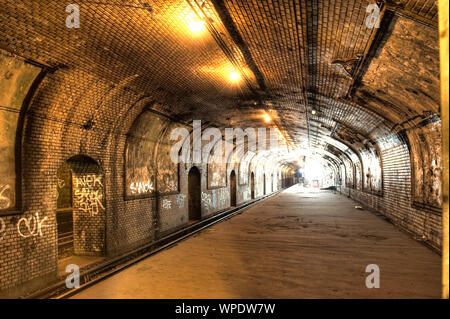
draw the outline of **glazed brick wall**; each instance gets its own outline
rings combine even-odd
[[[73,156],[84,155],[95,161],[100,167],[103,183],[105,213],[89,225],[96,235],[88,239],[88,245],[78,247],[79,252],[98,255],[99,251],[93,252],[92,246],[102,247],[103,256],[113,257],[148,243],[187,224],[188,220],[187,189],[187,176],[190,166],[184,164],[180,170],[181,199],[177,194],[139,199],[125,200],[124,157],[127,134],[136,118],[145,108],[166,101],[167,96],[158,89],[152,94],[140,94],[133,86],[132,79],[118,84],[111,83],[75,69],[71,70],[59,70],[46,76],[34,96],[25,118],[22,151],[22,209],[19,215],[1,217],[6,229],[1,235],[0,256],[0,297],[19,296],[57,280],[57,233],[56,220],[57,198],[57,169]],[[200,164],[202,192],[207,200],[202,202],[202,216],[206,217],[230,207],[229,186],[218,189],[207,189],[206,184],[207,165]],[[40,220],[45,219],[41,232],[28,235],[24,218],[33,222],[37,212]],[[250,199],[247,185],[238,185],[238,204]],[[257,197],[261,195],[262,187],[256,178]],[[22,234],[29,237],[24,238],[16,229],[19,222]],[[104,236],[99,230],[106,229]],[[103,246],[102,237],[106,240]]]
[[[106,254],[110,256],[120,252],[120,248],[129,246],[139,241],[152,240],[154,233],[152,208],[153,200],[139,200],[125,203],[123,199],[122,176],[123,152],[127,129],[127,117],[129,126],[145,105],[145,99],[135,93],[76,70],[62,70],[49,75],[42,83],[27,114],[25,122],[25,136],[23,141],[22,186],[23,198],[22,207],[23,215],[3,217],[7,228],[2,241],[0,259],[0,295],[8,297],[18,295],[44,285],[57,278],[57,240],[55,212],[56,208],[56,173],[61,164],[71,157],[81,154],[91,157],[98,163],[104,173],[105,189],[106,227],[115,236],[107,236]],[[41,233],[27,238],[22,238],[15,229],[19,218],[31,216],[37,212],[47,219]],[[85,124],[90,122],[94,124],[88,129]],[[117,119],[123,119],[122,123],[117,123]]]
[[[407,145],[403,143],[399,143],[381,151],[381,159],[383,166],[383,194],[380,196],[352,188],[342,188],[341,192],[357,201],[374,209],[386,216],[392,223],[412,234],[417,239],[425,242],[437,250],[441,250],[442,226],[442,222],[441,215],[434,212],[416,209],[412,206],[411,189],[411,168],[409,151]]]
[[[73,225],[74,247],[74,253],[77,255],[100,256],[104,255],[105,249],[105,221],[106,213],[104,207],[103,177],[100,171],[97,171],[97,167],[89,163],[76,162],[70,165],[73,171],[72,175],[73,209]]]

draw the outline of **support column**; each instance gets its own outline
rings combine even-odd
[[[443,298],[449,298],[449,24],[448,20],[449,14],[449,7],[448,0],[439,0],[439,23],[440,45],[440,71],[441,93],[441,109],[442,131],[442,146],[443,180],[442,184],[443,204],[443,216],[442,220],[443,226],[443,248],[442,295]]]

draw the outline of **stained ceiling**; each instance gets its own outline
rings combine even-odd
[[[68,29],[65,24],[69,1],[55,0],[0,0],[0,48],[47,67],[80,69],[116,84],[129,80],[129,89],[142,92],[162,91],[167,97],[165,113],[187,123],[195,119],[200,119],[218,127],[255,127],[263,125],[277,126],[292,145],[301,149],[310,148],[339,153],[335,147],[327,146],[331,137],[342,151],[349,147],[356,148],[366,140],[374,141],[385,132],[401,129],[410,120],[426,118],[439,113],[439,81],[437,11],[436,2],[431,0],[403,1],[336,0],[292,1],[183,0],[163,1],[141,0],[75,1],[80,7],[80,29]],[[380,7],[380,28],[368,27],[369,5]],[[270,113],[274,122],[266,124],[261,119],[262,112]],[[230,82],[230,75],[238,73],[240,79]],[[198,30],[192,30],[192,24],[199,21]]]

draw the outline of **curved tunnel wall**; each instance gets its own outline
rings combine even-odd
[[[57,202],[58,168],[73,156],[85,156],[98,163],[102,175],[101,185],[103,192],[90,202],[101,201],[105,220],[89,226],[104,230],[104,248],[97,251],[99,255],[114,256],[150,242],[187,224],[187,173],[194,164],[201,171],[202,216],[206,217],[230,207],[229,178],[232,169],[238,171],[238,165],[227,165],[225,171],[216,168],[216,172],[226,172],[226,176],[220,176],[226,182],[220,187],[207,187],[207,174],[211,167],[205,163],[182,163],[174,173],[169,157],[168,130],[181,125],[157,113],[157,107],[166,100],[157,94],[150,98],[131,89],[133,78],[116,86],[79,70],[58,70],[47,75],[40,84],[27,110],[23,125],[22,158],[20,210],[13,215],[0,216],[2,227],[0,254],[0,291],[5,295],[19,295],[54,281],[57,276],[57,225],[56,218]],[[262,165],[256,165],[255,160],[250,160],[248,173],[255,173],[256,198],[263,196],[263,176],[266,175],[266,185],[270,185],[271,171],[265,171]],[[237,205],[250,200],[249,177],[242,183],[237,183]],[[293,183],[292,172],[285,169],[282,184],[286,187]],[[152,191],[144,194],[149,180]],[[40,230],[33,232],[34,222],[39,224]],[[93,247],[93,243],[85,242],[85,246]],[[271,188],[267,187],[267,194],[272,193]],[[141,194],[131,194],[143,190]],[[16,231],[19,223],[21,231]],[[135,159],[136,154],[142,157]],[[82,254],[92,254],[78,251]]]
[[[13,146],[16,157],[8,160],[14,172],[6,183],[1,179],[2,209],[0,219],[0,295],[19,295],[45,285],[57,279],[57,230],[56,223],[58,168],[69,159],[81,155],[88,157],[97,163],[100,168],[104,193],[98,193],[96,199],[103,204],[105,220],[96,225],[106,230],[102,255],[115,256],[156,239],[184,225],[187,221],[187,173],[194,164],[201,171],[201,189],[203,198],[202,215],[208,216],[230,207],[229,180],[231,169],[238,173],[237,204],[251,199],[250,176],[255,175],[255,197],[263,196],[265,176],[266,192],[271,189],[268,185],[275,183],[274,191],[288,186],[295,182],[295,166],[282,162],[263,168],[267,158],[260,154],[249,160],[247,172],[239,166],[213,167],[203,163],[189,163],[178,168],[178,191],[174,191],[170,184],[174,179],[173,168],[164,174],[167,148],[164,132],[168,132],[176,121],[165,117],[156,135],[142,127],[138,130],[139,121],[148,115],[150,121],[157,118],[178,101],[156,83],[149,80],[142,91],[142,79],[131,75],[124,80],[116,81],[98,77],[95,69],[60,66],[47,72],[43,79],[39,78],[37,89],[29,81],[17,95],[24,103],[2,98],[2,109],[17,115],[17,131],[6,138],[16,135],[22,139],[8,143]],[[405,229],[437,249],[441,248],[440,120],[438,103],[429,96],[424,107],[413,101],[421,92],[404,90],[397,95],[404,108],[395,108],[384,100],[388,94],[379,88],[380,99],[369,98],[372,88],[363,84],[362,89],[355,94],[354,100],[365,107],[350,103],[330,101],[318,97],[319,115],[311,119],[332,130],[331,139],[324,144],[318,144],[322,139],[313,140],[312,147],[329,162],[340,184],[336,183],[341,192],[381,212],[395,224]],[[141,141],[149,160],[148,165],[129,168],[127,162],[127,152],[130,139]],[[133,171],[145,167],[148,173],[143,179],[134,181]],[[146,194],[130,194],[138,189],[149,189],[148,179],[156,192]],[[211,186],[210,172],[218,174],[221,185]],[[425,74],[434,81],[433,70],[426,69]],[[31,78],[36,78],[40,68],[35,66]],[[23,59],[12,56],[13,61],[23,65]],[[2,69],[12,73],[9,65],[2,65]],[[10,185],[11,193],[6,191],[5,184]],[[380,65],[385,57],[379,55]],[[249,177],[242,179],[241,171]],[[368,69],[368,76],[376,71]],[[400,20],[399,27],[407,23]],[[416,30],[414,24],[407,29]]]
[[[186,174],[193,164],[181,165],[176,176],[170,167],[160,166],[168,162],[166,132],[176,125],[169,119],[150,111],[165,103],[167,98],[156,92],[151,98],[132,89],[134,78],[115,85],[79,70],[58,70],[45,77],[35,93],[24,117],[21,166],[21,198],[17,198],[20,215],[2,216],[2,250],[15,245],[14,255],[2,253],[2,291],[12,289],[20,294],[22,288],[29,290],[56,278],[57,257],[56,236],[57,168],[69,158],[79,155],[89,156],[99,164],[104,175],[104,194],[105,224],[98,227],[106,227],[105,255],[112,256],[153,240],[184,225],[187,221],[186,198]],[[439,208],[439,180],[439,164],[432,154],[439,154],[438,144],[423,141],[426,130],[439,137],[439,120],[425,122],[420,128],[415,128],[400,136],[389,132],[385,127],[377,137],[376,147],[367,142],[353,143],[351,149],[327,148],[341,163],[333,165],[336,176],[344,172],[345,176],[340,176],[341,192],[383,213],[394,222],[439,249],[440,245],[440,214],[433,211]],[[134,173],[140,168],[127,165],[127,145],[131,138],[143,141],[147,156],[157,155],[146,168],[154,170],[147,177],[154,183],[157,194],[131,197],[127,171]],[[198,166],[202,175],[203,217],[230,207],[228,180],[231,170],[240,171],[238,166],[227,165],[226,170],[218,170],[226,184],[212,190],[207,184],[209,166],[201,162]],[[265,176],[266,193],[271,193],[272,174],[277,177],[275,190],[291,185],[294,181],[294,169],[284,165],[278,175],[273,173],[274,165],[264,165],[268,158],[256,155],[249,163],[248,174],[255,173],[255,197],[263,196]],[[246,183],[237,182],[237,204],[250,200],[249,177]],[[40,233],[22,235],[27,229],[23,218],[42,225]],[[430,187],[426,195],[412,183],[413,173],[424,180],[422,187]],[[431,176],[424,173],[429,163],[435,170]],[[159,119],[158,129],[149,124],[151,119]],[[346,141],[338,135],[346,133],[337,130],[337,140]],[[141,127],[136,121],[148,118]],[[375,181],[371,180],[371,174],[377,174]],[[169,178],[162,173],[165,169],[169,174]],[[16,231],[18,224],[25,229]],[[339,164],[346,168],[338,171]],[[147,183],[145,179],[134,183]],[[7,269],[20,269],[13,273]],[[170,188],[175,186],[179,191]]]

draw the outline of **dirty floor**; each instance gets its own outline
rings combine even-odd
[[[199,234],[186,240],[171,248],[144,260],[72,297],[77,298],[440,298],[441,260],[439,255],[414,240],[379,216],[365,210],[355,209],[355,202],[331,191],[310,191],[294,186],[235,217],[211,227]],[[368,289],[365,284],[368,275],[365,271],[368,264],[376,264],[380,271],[380,288]]]

